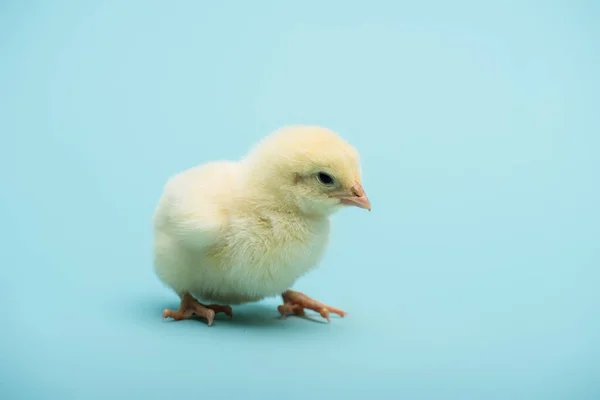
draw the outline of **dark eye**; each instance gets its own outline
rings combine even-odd
[[[317,175],[318,180],[323,184],[326,185],[332,185],[334,182],[334,180],[332,176],[328,174],[323,172],[319,172]]]

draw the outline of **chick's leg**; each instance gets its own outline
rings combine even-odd
[[[232,310],[230,306],[213,304],[205,305],[200,303],[188,293],[185,293],[182,297],[179,310],[173,310],[165,309],[163,312],[163,318],[172,318],[176,320],[182,320],[187,319],[194,315],[205,318],[208,322],[208,326],[212,325],[216,313],[222,312],[231,318],[232,316]]]
[[[334,307],[329,306],[311,298],[297,291],[288,290],[282,294],[284,304],[277,307],[279,312],[284,319],[288,313],[293,313],[300,316],[304,315],[304,310],[307,309],[312,310],[317,312],[330,323],[330,312],[343,317],[347,314],[343,311]]]

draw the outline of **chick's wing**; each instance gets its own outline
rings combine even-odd
[[[155,233],[161,235],[168,235],[171,240],[175,240],[181,245],[194,249],[199,249],[209,246],[217,240],[227,224],[229,207],[236,197],[235,192],[237,187],[238,169],[237,163],[225,161],[218,161],[205,164],[184,171],[168,180],[154,214],[153,221]]]

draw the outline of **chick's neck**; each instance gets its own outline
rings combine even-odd
[[[315,215],[303,211],[294,197],[292,188],[293,183],[287,182],[275,168],[264,168],[260,165],[248,165],[240,182],[241,187],[240,189],[241,197],[238,201],[239,205],[248,212],[255,213],[260,213],[264,212],[295,216],[301,218],[313,220],[316,219],[321,219],[325,216]]]

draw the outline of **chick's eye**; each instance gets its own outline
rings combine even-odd
[[[323,172],[319,172],[317,175],[318,180],[323,184],[326,185],[332,185],[334,182],[334,180],[332,176],[328,174]]]

